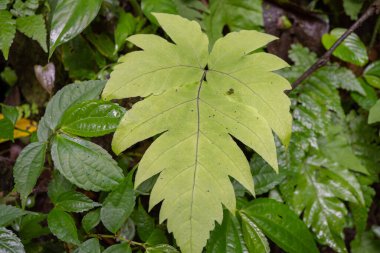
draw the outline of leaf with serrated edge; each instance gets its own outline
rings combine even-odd
[[[14,168],[14,172],[15,186],[16,190],[21,194],[20,198],[24,206],[28,196],[31,192],[36,183],[39,176],[44,168],[46,150],[48,144],[40,142],[36,142],[30,144],[23,149],[16,161]]]
[[[0,252],[5,253],[25,253],[24,247],[20,240],[12,231],[7,229],[3,227],[0,227]]]
[[[13,206],[0,204],[0,226],[7,226],[14,220],[27,214],[29,213],[21,209],[17,208]]]
[[[87,211],[95,207],[101,206],[100,205],[100,204],[96,202],[93,201],[85,195],[81,193],[74,191],[69,191],[60,195],[57,199],[55,204],[58,208],[58,206],[64,210],[68,212],[82,212]]]
[[[44,115],[39,123],[38,130],[38,139],[41,141],[47,141],[52,133],[57,127],[61,120],[61,118],[64,113],[69,107],[73,105],[84,101],[98,98],[105,84],[105,81],[95,80],[91,80],[78,83],[69,84],[56,93],[46,106],[46,110]]]
[[[161,26],[176,44],[171,43],[155,35],[137,35],[130,37],[128,41],[145,50],[133,52],[121,58],[103,92],[103,98],[108,99],[139,96],[148,98],[135,104],[133,108],[125,114],[114,136],[112,145],[115,152],[119,153],[136,143],[155,135],[163,133],[148,149],[141,161],[136,176],[135,187],[156,174],[160,174],[150,196],[150,209],[163,200],[160,216],[160,221],[168,220],[168,231],[173,232],[177,242],[183,252],[201,252],[216,222],[221,223],[223,216],[222,204],[233,213],[236,201],[229,176],[235,178],[253,194],[254,189],[248,162],[230,135],[232,135],[257,152],[277,171],[278,167],[272,129],[284,143],[288,143],[291,131],[291,116],[289,112],[290,101],[283,92],[291,87],[288,81],[272,72],[287,66],[285,62],[275,56],[265,53],[250,53],[272,41],[275,37],[254,31],[243,31],[232,33],[217,41],[209,56],[207,38],[196,21],[189,21],[176,15],[164,14],[154,14]],[[217,162],[209,157],[218,157]]]
[[[104,251],[102,252],[105,253],[131,253],[132,251],[128,243],[122,243],[120,244],[116,244],[109,247]]]
[[[61,210],[54,208],[48,215],[48,226],[51,232],[59,239],[65,242],[71,243],[77,245],[81,244],[80,243],[78,237],[77,230],[74,219],[73,219],[71,215]]]
[[[125,109],[116,104],[100,100],[94,101],[85,101],[81,103],[72,106],[66,110],[62,117],[60,125],[60,129],[68,133],[73,134],[79,136],[88,137],[92,137],[101,136],[115,131],[118,124],[121,118],[125,114]]]
[[[16,33],[16,20],[12,19],[12,14],[10,13],[6,10],[0,10],[0,49],[3,53],[5,60],[9,59],[8,58],[10,48]]]
[[[21,17],[16,20],[16,24],[17,30],[21,32],[30,38],[31,38],[37,41],[41,46],[44,51],[47,52],[47,46],[46,39],[47,35],[45,21],[42,15],[32,15],[34,16],[29,16]]]
[[[98,239],[94,238],[93,238],[84,242],[79,246],[77,250],[74,251],[74,253],[100,253],[100,245]]]
[[[135,196],[132,184],[127,183],[123,181],[114,191],[110,192],[104,201],[103,206],[101,209],[101,219],[105,227],[111,232],[116,233],[120,228],[132,212],[135,204]]]
[[[100,222],[100,209],[97,209],[89,212],[83,217],[82,222],[82,226],[87,233],[93,228],[97,226]]]
[[[51,155],[56,169],[58,169],[63,176],[72,183],[85,190],[100,191],[109,191],[116,187],[123,178],[122,170],[117,165],[110,155],[101,147],[91,142],[62,134],[54,137],[52,142]]]

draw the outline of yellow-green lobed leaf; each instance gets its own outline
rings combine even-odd
[[[221,224],[223,217],[223,206],[234,213],[236,202],[234,192],[229,176],[233,177],[254,195],[254,188],[248,161],[231,136],[253,149],[268,162],[274,170],[278,171],[276,152],[272,131],[276,133],[284,144],[288,144],[291,131],[291,117],[289,110],[290,101],[283,92],[290,88],[288,81],[272,72],[287,66],[285,62],[275,56],[263,52],[252,53],[276,38],[272,36],[254,31],[243,31],[231,33],[217,41],[209,54],[208,49],[208,39],[197,23],[172,14],[154,14],[160,25],[175,44],[169,42],[155,35],[134,35],[127,40],[144,50],[130,53],[121,58],[103,92],[103,99],[110,99],[141,96],[146,99],[137,103],[125,115],[115,133],[112,146],[115,153],[120,153],[136,143],[156,135],[161,134],[146,152],[140,163],[135,180],[135,187],[156,174],[160,174],[152,190],[150,200],[150,208],[163,201],[160,214],[160,222],[167,220],[168,231],[173,232],[182,252],[201,252],[216,221]]]

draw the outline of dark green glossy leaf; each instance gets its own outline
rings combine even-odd
[[[3,53],[4,57],[7,61],[8,58],[10,48],[16,33],[16,20],[12,19],[12,14],[5,10],[0,10],[0,49]]]
[[[50,36],[50,42],[49,59],[56,48],[60,45],[70,40],[83,31],[91,22],[96,16],[101,6],[102,0],[95,0],[91,1],[83,0],[61,0],[57,2],[57,3],[53,11],[52,16]]]
[[[354,253],[376,253],[380,252],[380,241],[378,237],[371,231],[367,231],[353,241],[351,243],[351,252]]]
[[[160,244],[162,245],[157,245],[153,247],[149,247],[146,249],[146,253],[179,253],[179,251],[175,248],[169,245],[165,244]]]
[[[21,209],[17,208],[13,206],[0,204],[0,226],[7,226],[11,224],[14,220],[27,214],[29,212],[26,212]]]
[[[156,19],[152,14],[153,13],[158,12],[156,13],[161,13],[178,14],[176,6],[173,0],[142,0],[141,5],[142,10],[146,17],[153,23],[157,25],[159,25]]]
[[[242,221],[242,229],[245,242],[249,252],[265,253],[269,253],[270,251],[269,243],[267,239],[263,233],[252,220],[249,219],[246,214],[242,213],[240,213],[240,214]]]
[[[83,218],[82,221],[82,226],[83,228],[87,233],[92,229],[97,226],[100,222],[100,209],[96,209],[87,213]]]
[[[21,242],[19,238],[11,231],[3,227],[0,227],[0,251],[3,253],[25,253],[24,247]]]
[[[370,109],[368,119],[368,123],[370,124],[375,123],[380,121],[380,100],[378,100],[374,106]]]
[[[48,226],[51,232],[59,239],[65,242],[71,243],[77,245],[81,244],[78,238],[77,230],[74,219],[73,219],[71,215],[61,210],[54,208],[48,215]]]
[[[354,33],[352,33],[334,50],[333,55],[344,61],[360,66],[364,66],[368,61],[368,57],[365,45],[363,43],[358,36]],[[346,29],[340,28],[335,28],[328,34],[324,34],[322,38],[322,43],[326,49],[331,48],[334,43],[342,36]]]
[[[234,217],[229,211],[224,211],[223,221],[221,225],[217,224],[215,228],[211,233],[211,235],[206,247],[206,253],[217,253],[221,252],[230,253],[239,253],[248,252],[244,242],[240,224],[236,217]]]
[[[136,21],[134,17],[129,13],[123,11],[121,12],[120,12],[118,21],[116,27],[114,36],[115,42],[115,50],[116,52],[122,49],[122,48],[126,41],[127,37],[133,34],[134,34],[136,27]]]
[[[15,125],[19,115],[19,113],[16,107],[12,106],[4,105],[2,105],[2,112],[4,116],[4,118],[8,119]]]
[[[104,251],[102,252],[105,253],[132,253],[132,251],[128,243],[122,243],[120,244],[116,244],[109,247]]]
[[[101,147],[91,142],[62,134],[55,136],[52,142],[51,153],[55,168],[72,183],[85,190],[100,191],[109,191],[115,188],[123,178],[122,170],[117,165],[110,155]]]
[[[102,222],[107,229],[112,232],[115,233],[120,229],[123,224],[133,211],[135,204],[135,196],[132,183],[123,182],[109,194],[106,198],[103,203],[103,207],[101,209],[101,218]]]
[[[363,74],[364,77],[368,83],[374,87],[379,88],[380,88],[380,61],[376,61],[368,65],[365,70]]]
[[[44,116],[39,123],[38,132],[38,137],[40,141],[47,141],[53,131],[55,131],[60,121],[62,116],[67,109],[74,104],[79,103],[83,101],[90,100],[98,98],[105,84],[105,81],[93,80],[91,81],[86,81],[78,83],[69,84],[56,93],[47,105],[46,110]]]
[[[319,252],[312,235],[311,234],[306,226],[298,217],[294,212],[289,209],[289,207],[281,203],[271,199],[256,199],[249,204],[249,205],[240,211],[244,214],[262,230],[265,234],[267,236],[281,248],[288,252],[297,252],[301,253],[308,252]]]
[[[100,205],[100,204],[96,202],[93,201],[85,195],[81,193],[74,191],[69,191],[59,195],[55,203],[56,206],[59,207],[68,212],[82,212],[87,211],[95,207],[101,206]]]
[[[13,171],[14,171],[13,175],[15,180],[15,186],[16,190],[20,193],[20,197],[23,205],[25,205],[26,200],[28,196],[32,191],[37,181],[37,180],[44,168],[46,150],[48,144],[40,142],[34,142],[25,147],[20,154],[16,161]]]
[[[101,136],[115,131],[119,123],[121,118],[125,114],[125,109],[116,104],[110,102],[99,100],[94,101],[85,101],[81,103],[76,104],[67,109],[63,115],[60,125],[60,128],[64,131],[68,133],[80,136],[89,137]]]
[[[47,52],[47,34],[45,22],[44,17],[41,15],[32,15],[34,16],[29,16],[21,17],[16,20],[16,26],[17,30],[24,34],[28,37],[37,41],[41,46],[44,51]]]
[[[98,239],[94,238],[92,238],[82,243],[74,252],[75,253],[100,253],[100,245]]]

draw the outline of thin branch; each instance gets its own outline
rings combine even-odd
[[[321,57],[292,84],[292,88],[294,89],[299,85],[313,73],[317,70],[322,67],[329,61],[330,57],[336,48],[352,33],[359,27],[370,17],[375,14],[379,14],[380,8],[380,0],[376,0],[370,6],[362,16],[344,33],[322,57]]]

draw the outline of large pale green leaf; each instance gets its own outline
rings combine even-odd
[[[73,134],[79,136],[90,137],[101,136],[115,131],[118,125],[121,118],[125,114],[125,109],[116,104],[100,100],[93,101],[85,101],[81,103],[75,104],[66,110],[62,117],[61,123],[59,128],[68,133]]]
[[[359,36],[354,33],[352,33],[334,50],[333,55],[344,61],[360,66],[364,66],[368,61],[368,57],[365,45],[360,39]],[[335,28],[328,34],[324,34],[322,38],[322,43],[326,49],[331,48],[334,43],[342,36],[346,29],[340,28]]]
[[[306,252],[318,252],[318,249],[312,235],[306,226],[289,207],[272,199],[258,199],[251,202],[248,206],[241,210],[242,213],[259,227],[270,239],[287,252],[301,253]]]
[[[201,252],[216,221],[221,223],[223,216],[222,204],[233,212],[235,208],[235,196],[229,177],[233,177],[252,193],[254,192],[249,165],[242,152],[231,138],[230,134],[254,150],[261,156],[277,171],[278,167],[272,130],[276,133],[284,144],[288,143],[291,131],[290,101],[283,92],[291,87],[287,80],[272,72],[288,65],[276,56],[265,53],[250,53],[276,39],[272,36],[254,31],[234,32],[217,41],[209,55],[207,36],[202,32],[197,22],[187,20],[175,15],[165,14],[154,15],[162,27],[176,44],[171,43],[155,35],[136,35],[129,38],[130,42],[145,50],[130,53],[121,58],[103,92],[103,98],[109,99],[140,96],[145,98],[125,114],[113,138],[113,150],[118,154],[138,142],[158,134],[163,133],[148,149],[141,161],[136,176],[135,187],[156,174],[160,174],[150,196],[150,209],[163,200],[160,216],[161,222],[168,219],[168,230],[174,233],[178,244],[183,252]],[[218,157],[217,161],[209,157]]]
[[[29,213],[21,209],[17,208],[13,206],[0,204],[0,226],[7,226],[13,221],[18,218],[23,216]]]
[[[37,180],[44,168],[46,150],[47,148],[47,143],[39,142],[34,142],[25,147],[22,151],[17,159],[13,170],[13,174],[15,181],[15,186],[16,190],[20,193],[20,197],[23,205],[25,205],[26,199],[33,189],[37,181]]]
[[[53,54],[54,50],[60,45],[68,41],[73,38],[84,30],[91,22],[97,15],[101,5],[102,0],[94,0],[90,1],[84,0],[61,0],[57,2],[57,3],[53,11],[52,16],[50,35],[50,41],[49,58]]]
[[[52,142],[51,155],[56,169],[72,183],[85,190],[100,191],[108,191],[115,188],[123,178],[122,170],[117,165],[110,155],[101,147],[89,141],[63,134],[55,136]]]
[[[115,234],[121,227],[132,212],[135,205],[135,196],[132,183],[123,182],[109,194],[104,201],[103,206],[101,209],[101,218],[102,222],[107,229]]]
[[[262,0],[258,0],[254,1],[250,0],[210,0],[210,11],[209,15],[205,15],[205,24],[207,33],[210,39],[210,44],[213,45],[215,41],[219,38],[223,36],[223,30],[226,25],[231,31],[237,31],[245,29],[250,29],[261,30],[263,25],[263,21]]]
[[[0,49],[3,53],[4,57],[7,61],[8,58],[10,48],[16,33],[16,20],[12,19],[12,14],[5,10],[0,10]]]
[[[49,213],[48,218],[48,226],[51,232],[59,239],[65,242],[71,243],[77,245],[81,244],[78,238],[77,230],[74,219],[73,219],[71,215],[59,209],[55,208]]]
[[[5,253],[25,253],[24,247],[19,238],[11,231],[3,227],[0,227],[0,252]]]
[[[66,86],[56,93],[47,105],[45,113],[43,117],[39,123],[38,132],[38,137],[40,141],[47,141],[60,122],[61,118],[64,113],[69,107],[73,105],[84,101],[98,98],[106,82],[97,80],[95,81],[88,81],[77,83],[70,84]]]
[[[364,77],[368,83],[374,87],[379,88],[380,88],[380,61],[376,61],[368,65],[365,70],[363,74]]]
[[[55,204],[58,208],[59,207],[68,212],[82,212],[87,211],[95,207],[101,206],[100,205],[100,204],[96,202],[93,201],[85,195],[81,193],[74,191],[69,191],[60,195],[56,200]]]
[[[238,219],[226,210],[224,212],[223,221],[221,225],[216,225],[215,229],[211,233],[210,238],[206,247],[206,253],[217,253],[221,252],[226,253],[242,253],[247,251],[243,237],[242,230],[240,225]]]
[[[16,20],[16,24],[17,30],[21,32],[27,36],[37,41],[41,46],[44,51],[47,52],[47,35],[45,21],[42,15],[35,15],[31,16],[21,17]]]

